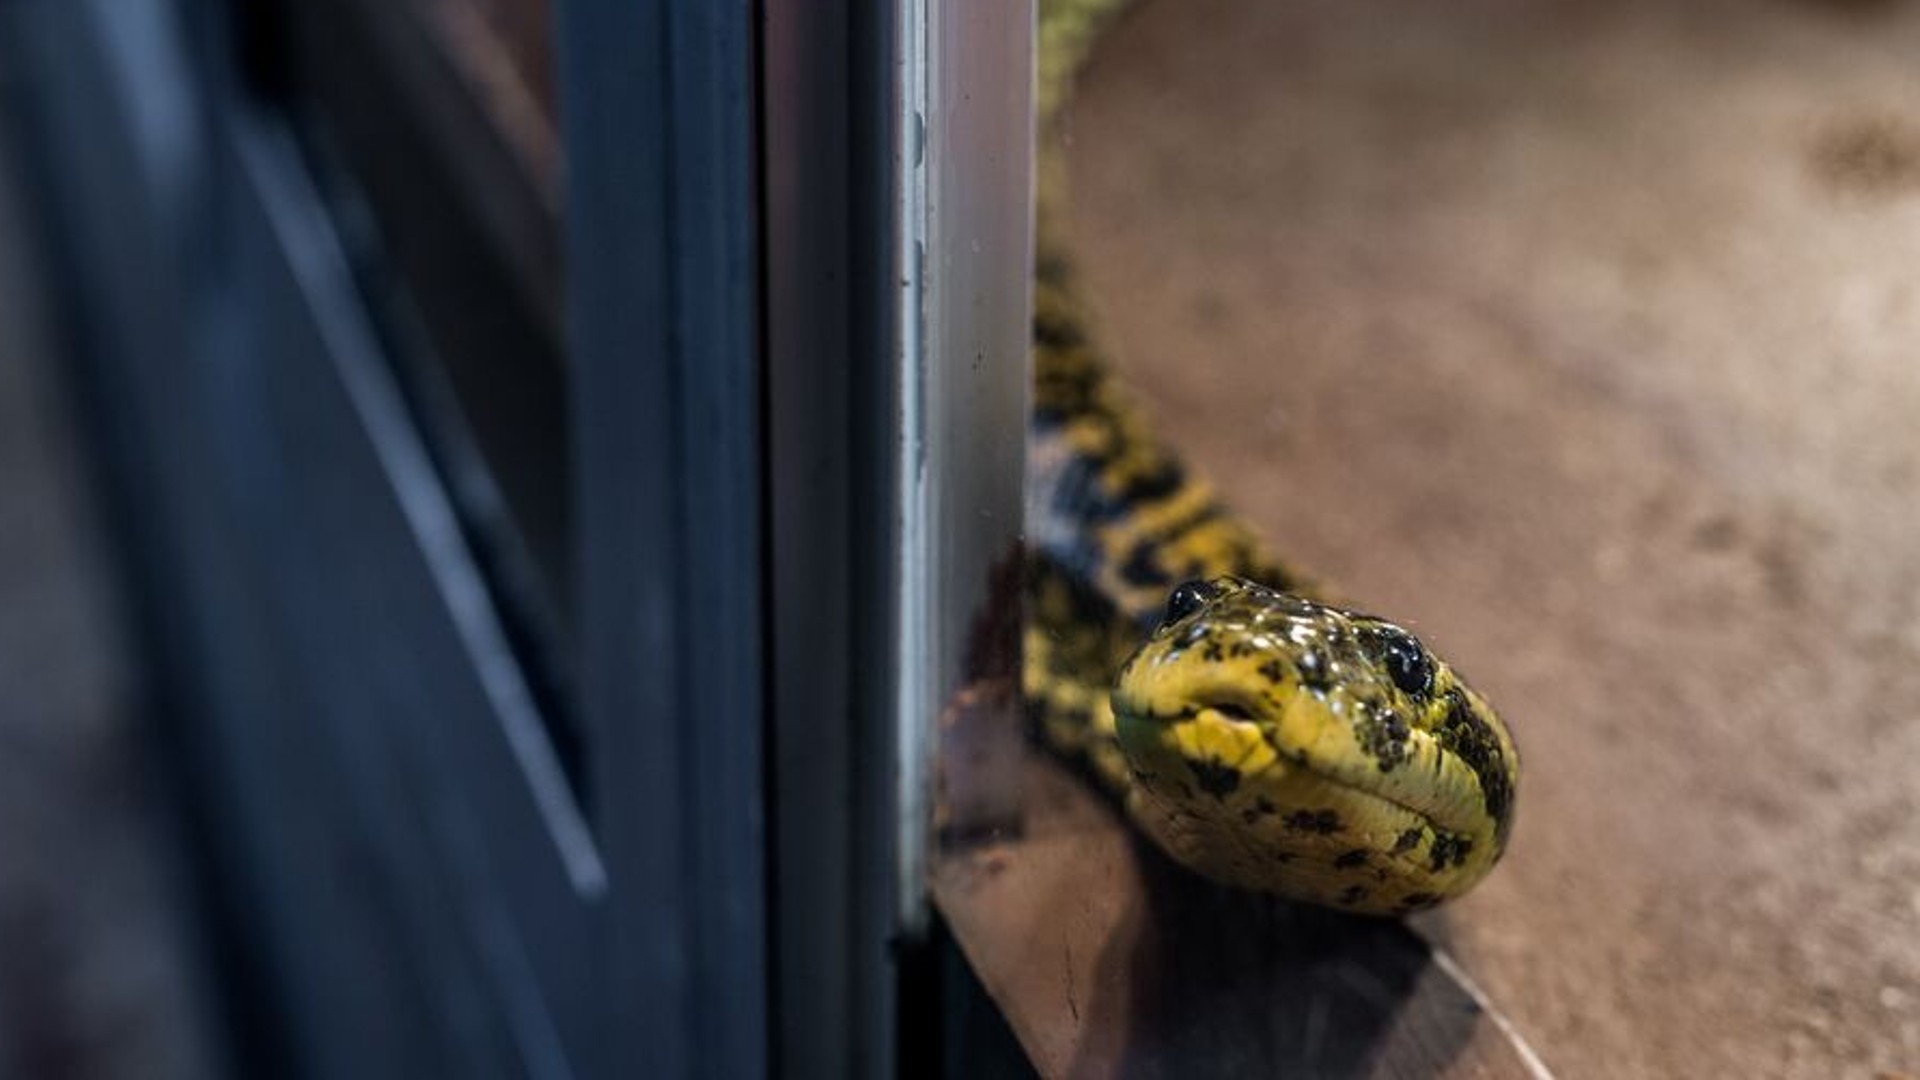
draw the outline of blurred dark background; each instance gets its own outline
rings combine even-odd
[[[651,5],[579,0],[560,23],[545,0],[0,0],[0,682],[0,1080],[103,1076],[530,1077],[765,1073],[771,1051],[764,685],[755,144],[756,5]],[[806,1038],[843,1063],[870,1024],[808,970]],[[821,964],[884,963],[886,924],[828,905],[845,932],[814,950]],[[559,85],[589,138],[560,158]],[[843,851],[825,874],[887,880]],[[698,651],[662,647],[667,624],[704,643]],[[837,108],[851,108],[844,68],[826,75]]]
[[[20,159],[17,74],[0,61],[0,1078],[196,1077],[221,1075],[226,1062],[171,771],[146,715],[150,703],[132,647],[124,595],[114,568],[112,536],[77,412],[75,373],[69,366]]]

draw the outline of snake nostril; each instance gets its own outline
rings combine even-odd
[[[1299,680],[1302,685],[1315,689],[1327,689],[1330,685],[1330,675],[1325,657],[1319,652],[1310,649],[1301,653],[1296,660],[1296,668]]]

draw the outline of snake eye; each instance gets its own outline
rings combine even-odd
[[[1167,605],[1163,625],[1176,622],[1199,610],[1205,603],[1221,594],[1222,588],[1215,583],[1199,580],[1192,580],[1179,585],[1173,590]]]
[[[1396,687],[1409,695],[1424,695],[1431,689],[1433,674],[1432,660],[1416,638],[1397,628],[1383,628],[1376,633],[1383,664]]]

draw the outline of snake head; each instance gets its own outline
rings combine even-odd
[[[1401,626],[1234,577],[1184,583],[1173,591],[1161,624],[1126,663],[1111,694],[1118,741],[1135,774],[1129,810],[1156,840],[1187,864],[1215,867],[1222,880],[1350,911],[1388,915],[1418,910],[1460,894],[1479,881],[1503,854],[1512,819],[1517,763],[1513,743],[1500,719],[1454,670]]]

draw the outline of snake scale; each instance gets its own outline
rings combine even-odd
[[[1136,826],[1177,862],[1214,880],[1358,913],[1405,915],[1462,894],[1485,876],[1504,852],[1512,823],[1518,764],[1510,733],[1482,697],[1406,629],[1336,605],[1284,563],[1148,430],[1109,374],[1062,235],[1066,179],[1058,124],[1073,81],[1101,33],[1129,0],[1042,0],[1039,24],[1039,131],[1034,339],[1035,385],[1028,460],[1028,582],[1022,683],[1036,728],[1053,749],[1081,760],[1116,794]]]

